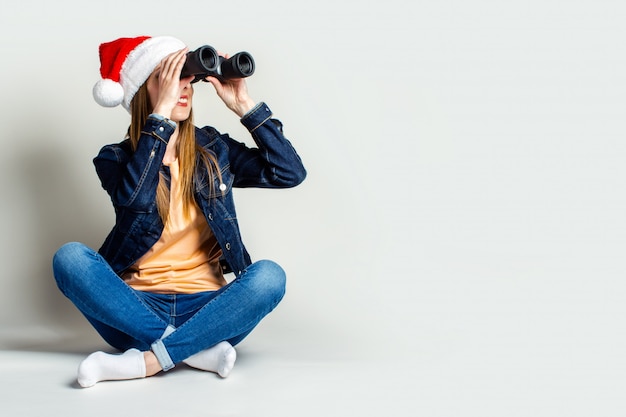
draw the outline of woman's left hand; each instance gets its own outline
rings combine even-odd
[[[220,97],[227,107],[241,117],[254,107],[256,103],[249,96],[246,83],[245,78],[231,79],[221,81],[215,77],[209,76],[204,79],[211,83],[214,87],[218,96]],[[223,55],[226,59],[230,57],[227,55]]]

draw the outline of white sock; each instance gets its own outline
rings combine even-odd
[[[80,363],[78,371],[78,383],[83,387],[90,387],[101,381],[110,380],[124,380],[129,379],[142,378],[146,376],[146,370],[143,352],[136,349],[131,349],[121,354],[110,354],[100,351],[92,353]]]
[[[234,366],[236,359],[236,351],[228,342],[224,341],[212,347],[197,353],[184,360],[183,362],[188,365],[195,368],[207,371],[218,373],[222,378],[226,378],[230,373]]]

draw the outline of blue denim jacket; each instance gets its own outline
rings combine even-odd
[[[236,215],[232,191],[232,187],[251,187],[286,188],[296,186],[304,180],[306,172],[296,151],[282,133],[282,124],[274,118],[266,103],[260,103],[240,120],[250,132],[258,148],[250,148],[211,127],[196,128],[196,140],[198,144],[216,154],[221,172],[223,186],[216,178],[212,188],[208,185],[208,173],[198,163],[195,188],[195,198],[223,251],[223,259],[237,277],[252,261],[242,241]],[[151,114],[148,119],[134,154],[128,139],[120,143],[104,146],[94,160],[96,171],[103,187],[109,194],[115,210],[116,222],[99,251],[116,273],[120,274],[133,264],[151,248],[161,235],[163,227],[156,205],[156,190],[161,170],[168,177],[169,173],[161,163],[169,139],[175,128],[170,121]]]

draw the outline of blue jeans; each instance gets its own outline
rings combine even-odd
[[[194,354],[209,348],[222,341],[227,341],[234,346],[246,337],[260,321],[264,317],[275,308],[285,293],[285,274],[281,267],[274,262],[265,260],[256,262],[244,270],[240,276],[219,290],[192,294],[157,294],[134,290],[123,281],[97,252],[80,243],[73,242],[63,245],[53,257],[53,271],[58,286],[62,293],[71,300],[104,339],[107,343],[120,350],[135,348],[144,351],[152,349],[164,371]]]

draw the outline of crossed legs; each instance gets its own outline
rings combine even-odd
[[[224,377],[228,376],[236,359],[236,353],[233,347],[249,334],[262,318],[272,311],[282,298],[285,290],[285,274],[281,267],[271,261],[260,261],[251,265],[237,278],[220,290],[193,297],[195,305],[193,312],[184,322],[173,325],[171,318],[167,317],[150,302],[151,294],[144,294],[134,290],[121,280],[98,253],[80,243],[68,243],[59,249],[53,258],[53,268],[58,287],[75,305],[108,343],[125,352],[119,355],[96,352],[88,356],[79,367],[79,383],[84,386],[91,386],[102,380],[140,378],[153,375],[163,370],[167,371],[180,361],[199,369],[215,372]]]

